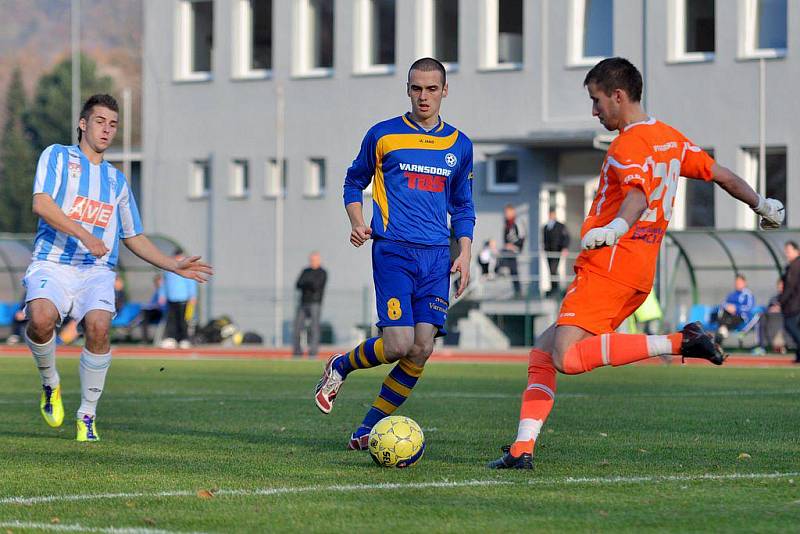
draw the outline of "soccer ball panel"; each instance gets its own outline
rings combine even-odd
[[[368,442],[370,454],[374,461],[379,465],[387,467],[407,467],[414,464],[421,458],[424,451],[424,435],[418,424],[406,416],[388,416],[377,423],[371,431]]]

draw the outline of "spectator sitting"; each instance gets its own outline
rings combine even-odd
[[[153,282],[154,290],[148,302],[143,305],[135,323],[140,326],[141,330],[142,343],[152,343],[154,340],[150,335],[150,326],[159,324],[165,315],[165,307],[160,304],[162,278],[160,274],[156,274],[153,278]]]
[[[23,334],[24,328],[27,323],[27,318],[25,310],[25,293],[23,293],[21,303],[20,301],[19,309],[14,313],[13,320],[11,327],[11,333],[5,342],[10,345],[14,345],[20,343],[23,339]]]
[[[747,288],[747,282],[744,276],[740,274],[735,278],[735,290],[728,295],[725,301],[719,308],[717,318],[718,326],[716,334],[717,342],[720,342],[728,337],[729,330],[738,328],[741,325],[749,321],[755,304],[755,299],[749,288]]]

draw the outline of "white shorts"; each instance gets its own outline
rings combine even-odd
[[[29,267],[23,280],[26,291],[25,303],[37,299],[46,299],[55,305],[60,315],[59,324],[69,315],[79,323],[90,310],[103,310],[115,314],[115,300],[114,281],[117,274],[106,266],[92,265],[68,265],[45,261],[33,261]]]

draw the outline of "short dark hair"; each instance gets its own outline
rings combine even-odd
[[[584,80],[584,87],[594,82],[608,97],[616,89],[624,90],[632,102],[640,102],[642,93],[643,83],[641,74],[637,68],[628,60],[620,57],[613,57],[602,60],[589,71]]]
[[[434,71],[440,71],[442,78],[442,87],[446,82],[446,70],[443,64],[439,61],[430,57],[423,57],[413,62],[408,72],[408,78],[410,82],[410,74],[412,70],[418,70],[427,72]]]
[[[800,251],[800,247],[796,241],[792,240],[788,240],[787,242],[786,240],[785,246],[789,246],[798,251]]]
[[[747,282],[747,281],[746,277],[742,274],[741,273],[737,273],[736,275],[736,279],[741,279],[742,281]]]
[[[173,256],[183,255],[184,253],[184,251],[182,247],[178,246],[176,246],[173,252]]]
[[[106,94],[94,94],[84,104],[80,114],[79,119],[88,120],[95,106],[101,106],[117,113],[119,112],[119,107],[117,101],[113,96]],[[82,131],[78,125],[77,131],[79,143],[82,138]]]

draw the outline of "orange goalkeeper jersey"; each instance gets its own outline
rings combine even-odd
[[[640,218],[619,241],[615,246],[582,251],[576,261],[576,268],[583,268],[642,291],[650,291],[653,283],[658,253],[672,213],[679,176],[708,181],[712,179],[711,170],[714,160],[677,130],[652,118],[648,120],[628,125],[610,145],[602,166],[597,193],[581,230],[582,237],[592,228],[605,226],[615,218],[627,193],[633,188],[639,188],[648,199],[648,206]]]

